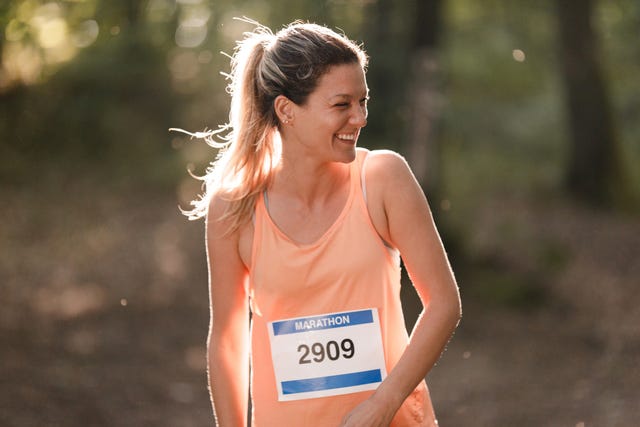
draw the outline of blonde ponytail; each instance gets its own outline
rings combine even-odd
[[[275,147],[275,133],[277,122],[272,118],[261,113],[259,104],[261,97],[256,85],[257,71],[263,58],[265,46],[275,37],[264,27],[260,27],[255,32],[245,34],[245,38],[238,43],[231,62],[230,82],[227,89],[231,96],[230,123],[216,130],[195,135],[202,137],[212,146],[219,149],[218,157],[210,166],[205,177],[205,194],[191,203],[195,209],[183,212],[192,220],[206,216],[211,197],[215,194],[230,202],[222,219],[231,219],[231,231],[235,230],[250,216],[255,204],[256,196],[266,188],[270,181],[273,169],[279,157],[279,145]]]

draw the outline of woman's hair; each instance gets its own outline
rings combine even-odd
[[[184,212],[191,220],[206,216],[211,198],[215,195],[229,201],[228,207],[222,218],[230,221],[230,232],[235,230],[250,217],[254,209],[256,197],[268,187],[280,156],[279,122],[274,107],[274,99],[282,94],[297,105],[304,105],[309,95],[316,87],[320,78],[334,65],[357,63],[366,68],[368,58],[362,48],[344,36],[317,24],[294,22],[274,34],[268,28],[253,21],[248,21],[257,26],[254,31],[245,33],[243,39],[238,42],[231,60],[228,89],[231,96],[230,122],[214,131],[194,133],[190,135],[203,138],[212,146],[221,149],[202,179],[205,187],[205,193],[192,203],[193,209]]]

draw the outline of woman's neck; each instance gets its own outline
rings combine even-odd
[[[277,168],[270,192],[281,194],[296,198],[302,203],[308,206],[327,199],[343,184],[349,179],[349,165],[337,162],[323,162],[311,156],[288,155],[284,151],[280,164]]]

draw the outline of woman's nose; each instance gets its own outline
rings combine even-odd
[[[367,110],[366,106],[358,105],[354,110],[353,114],[351,116],[350,120],[352,124],[357,126],[361,128],[366,126],[367,122]]]

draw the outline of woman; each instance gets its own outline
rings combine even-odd
[[[360,130],[366,125],[368,92],[365,77],[366,55],[355,43],[329,29],[313,24],[293,23],[276,34],[261,26],[240,41],[232,59],[230,124],[217,132],[228,131],[222,153],[206,174],[206,195],[195,203],[190,217],[206,216],[210,290],[211,320],[208,341],[208,374],[215,416],[220,426],[246,426],[250,393],[253,426],[433,426],[436,422],[424,378],[435,363],[460,319],[460,304],[458,290],[424,196],[405,161],[393,152],[356,149]],[[408,339],[400,304],[400,253],[425,308]]]

